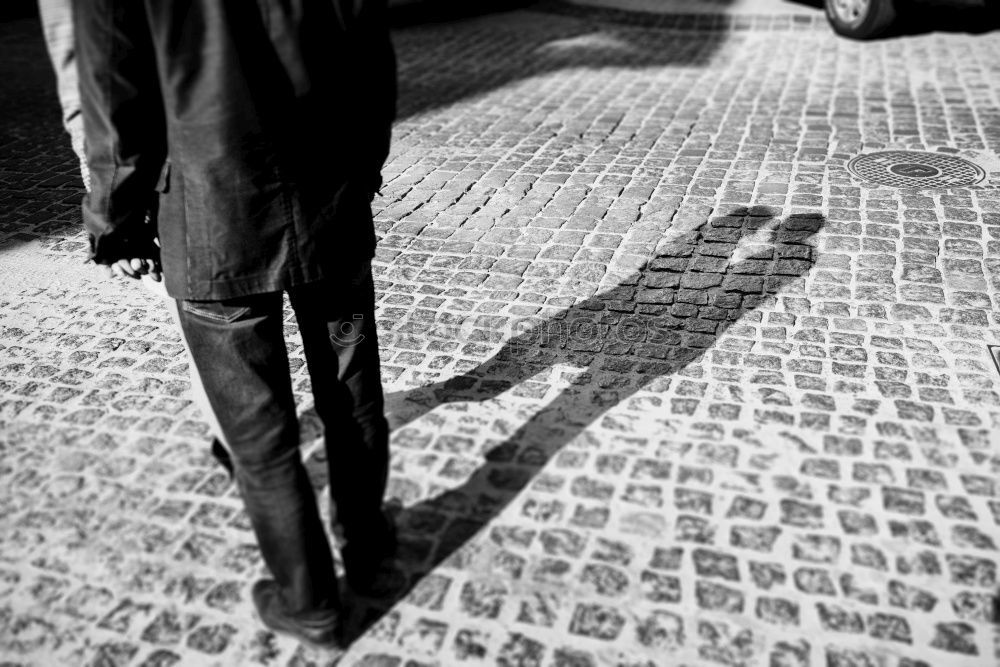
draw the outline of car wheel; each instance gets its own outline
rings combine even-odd
[[[824,6],[826,14],[834,30],[839,34],[856,39],[870,39],[883,34],[896,18],[895,0],[824,0]],[[987,2],[996,2],[996,0],[987,0]]]

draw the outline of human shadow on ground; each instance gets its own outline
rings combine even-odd
[[[698,223],[674,222],[644,266],[618,285],[520,330],[491,358],[464,374],[431,385],[390,395],[386,398],[397,427],[395,445],[473,464],[446,472],[457,479],[456,486],[400,510],[397,517],[401,546],[395,567],[386,571],[376,595],[363,605],[370,612],[348,624],[347,639],[356,639],[438,565],[444,562],[466,568],[476,554],[462,547],[522,492],[553,456],[610,410],[646,388],[661,392],[712,349],[730,327],[808,273],[816,260],[815,237],[826,221],[819,215],[794,215],[780,220],[765,208],[739,208]],[[453,450],[404,426],[445,403],[490,401],[549,370],[572,367],[580,371],[555,397],[503,440],[472,451]],[[407,488],[396,485],[388,495],[407,495]]]

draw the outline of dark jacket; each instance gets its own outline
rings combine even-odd
[[[375,241],[369,201],[381,183],[380,170],[387,155],[396,97],[395,61],[385,18],[385,0],[76,0],[74,8],[81,95],[92,191],[84,200],[84,222],[92,238],[92,258],[105,265],[121,258],[150,256],[153,236],[158,233],[167,291],[177,299],[214,300],[283,289],[330,276],[341,264],[373,255]]]

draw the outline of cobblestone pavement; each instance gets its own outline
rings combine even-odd
[[[81,262],[77,183],[34,23],[0,24],[0,267],[0,662],[6,665],[339,665],[393,667],[476,665],[560,667],[709,665],[918,667],[998,664],[997,543],[1000,533],[1000,377],[986,345],[999,343],[1000,281],[1000,35],[930,34],[865,44],[836,39],[820,15],[643,16],[552,4],[509,13],[400,28],[401,114],[383,196],[377,201],[379,321],[393,435],[391,490],[401,527],[402,551],[374,599],[350,599],[349,648],[343,655],[319,655],[264,630],[253,614],[248,587],[264,571],[235,491],[207,453],[205,424],[191,403],[182,347],[158,296],[95,277]],[[992,171],[992,184],[949,190],[895,190],[861,185],[844,169],[849,157],[886,147],[962,154]],[[325,494],[318,430],[293,320],[287,323],[307,455],[319,494]]]

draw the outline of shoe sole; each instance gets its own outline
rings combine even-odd
[[[294,639],[303,645],[315,650],[326,651],[335,651],[343,648],[339,640],[334,639],[327,643],[319,643],[305,638],[293,631],[275,627],[269,624],[262,618],[261,619],[264,625],[271,631],[277,634]]]

